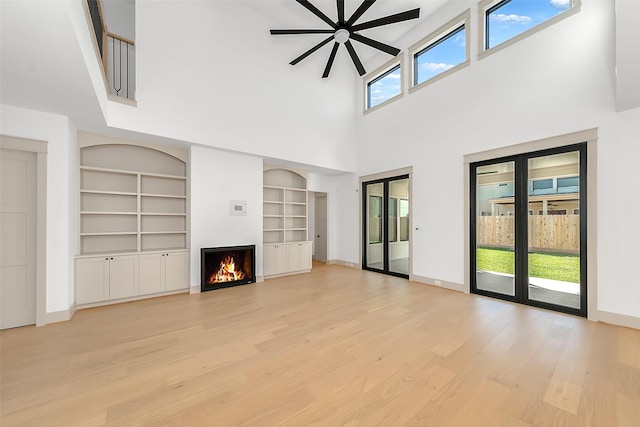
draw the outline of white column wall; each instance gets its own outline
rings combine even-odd
[[[263,230],[262,214],[263,186],[263,161],[259,158],[194,145],[190,151],[190,241],[191,263],[191,281],[192,291],[200,290],[200,249],[206,247],[217,247],[256,244],[255,258],[256,276],[263,276],[262,260]],[[230,204],[231,200],[243,200],[247,202],[247,216],[230,215]]]

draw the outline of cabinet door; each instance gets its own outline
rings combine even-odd
[[[299,245],[300,255],[300,270],[310,270],[312,266],[312,242],[304,242]]]
[[[122,256],[110,257],[110,299],[115,299],[131,297],[138,295],[138,255],[130,255],[128,256]]]
[[[109,262],[108,257],[97,257],[95,258],[82,258],[76,260],[76,304],[79,305],[104,301],[109,300]]]
[[[169,252],[164,254],[165,266],[165,290],[167,291],[185,289],[189,288],[189,252]]]
[[[139,295],[143,295],[157,293],[165,291],[165,258],[164,254],[157,254],[149,254],[139,255]]]
[[[290,270],[288,264],[288,258],[287,245],[276,245],[276,274],[282,274],[286,273]]]
[[[298,244],[292,244],[287,246],[288,271],[296,271],[300,270],[300,249]]]
[[[277,247],[273,245],[265,245],[263,248],[263,274],[265,277],[277,274]]]

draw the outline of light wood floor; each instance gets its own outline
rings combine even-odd
[[[127,425],[223,426],[232,425],[265,426],[421,425],[436,426],[640,426],[640,331],[591,322],[584,319],[442,289],[387,276],[336,266],[315,265],[312,273],[190,296],[180,295],[79,311],[72,321],[39,328],[21,328],[1,332],[1,426],[74,426]]]

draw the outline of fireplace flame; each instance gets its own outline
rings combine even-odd
[[[220,266],[217,272],[211,275],[209,279],[209,284],[219,283],[224,282],[230,282],[238,280],[246,279],[246,273],[241,269],[236,270],[235,259],[231,256],[227,256],[220,262]]]

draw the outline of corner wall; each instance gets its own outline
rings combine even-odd
[[[47,253],[46,272],[46,311],[49,317],[62,320],[69,315],[68,311],[74,300],[74,276],[73,261],[77,246],[77,196],[75,175],[77,167],[75,161],[77,147],[75,141],[75,128],[68,117],[4,105],[1,106],[0,133],[10,136],[44,141],[48,142],[47,167],[47,236],[46,249]]]

